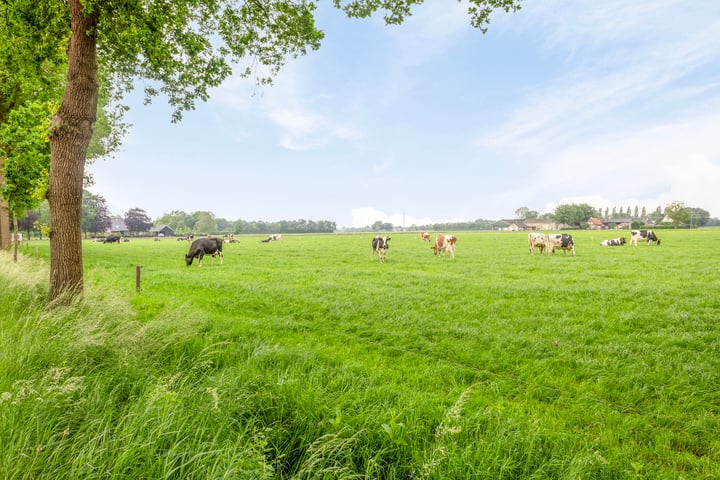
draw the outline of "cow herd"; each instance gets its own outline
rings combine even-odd
[[[531,256],[536,253],[549,255],[557,250],[562,250],[564,255],[569,251],[575,257],[575,243],[572,235],[565,233],[554,233],[546,234],[538,232],[529,232],[528,237],[528,249]],[[223,243],[238,243],[234,238],[217,238],[209,236],[196,239],[192,237],[180,237],[181,240],[192,241],[189,251],[185,256],[186,265],[190,266],[197,257],[198,266],[202,267],[202,262],[205,255],[211,255],[213,265],[217,256],[221,266],[223,262],[223,254],[222,249]],[[431,244],[430,248],[435,256],[444,256],[447,252],[454,260],[457,236],[448,234],[436,234],[434,244],[428,231],[421,231],[420,236],[422,241],[426,241]],[[628,243],[637,247],[638,241],[644,241],[648,244],[653,243],[659,246],[662,242],[652,230],[632,230],[629,243],[624,236],[601,241],[599,246],[622,246]],[[371,261],[377,255],[379,262],[384,264],[389,247],[390,236],[375,236],[371,243]],[[121,243],[122,238],[112,235],[102,239],[95,239],[106,243]],[[278,234],[273,234],[260,242],[267,243],[280,240],[282,236]]]
[[[531,255],[536,253],[549,255],[558,250],[562,250],[564,255],[569,251],[575,257],[575,243],[572,235],[565,233],[555,233],[545,234],[531,231],[528,235],[528,248]],[[185,259],[188,266],[192,264],[194,259],[198,258],[198,265],[202,266],[203,255],[211,255],[213,264],[218,255],[220,264],[224,263],[222,249],[223,239],[208,237],[194,240]],[[435,256],[444,256],[447,252],[454,259],[457,239],[456,235],[437,234],[433,244],[429,232],[423,231],[419,233],[422,240],[432,243],[431,248]],[[375,236],[371,243],[371,261],[377,256],[379,262],[384,264],[389,248],[390,236]],[[652,230],[632,230],[630,244],[635,246],[640,239],[660,246],[660,240]],[[622,246],[627,243],[624,237],[602,240],[600,246]],[[271,235],[266,239],[260,242],[267,243],[280,240],[282,235]]]
[[[559,234],[547,234],[532,232],[528,234],[528,248],[531,255],[534,255],[536,249],[540,254],[544,253],[549,255],[557,249],[561,249],[565,254],[569,249],[575,257],[574,241],[572,235],[563,233]],[[643,240],[648,244],[653,243],[660,245],[660,240],[652,230],[632,230],[629,244],[637,246],[638,241]],[[625,237],[618,237],[601,241],[599,246],[624,246],[627,242]]]

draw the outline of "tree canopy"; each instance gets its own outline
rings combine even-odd
[[[584,204],[564,204],[557,206],[554,212],[554,217],[557,222],[576,227],[581,228],[585,226],[588,219],[596,215],[596,211],[592,206],[582,203]]]

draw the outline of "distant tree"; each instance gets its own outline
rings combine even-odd
[[[641,214],[641,218],[645,219],[647,216],[646,208],[644,205],[642,208]]]
[[[137,234],[147,232],[154,225],[150,218],[144,210],[139,208],[134,208],[129,210],[125,213],[124,220],[126,226],[129,232]]]
[[[379,220],[376,220],[371,226],[372,231],[382,231],[383,229],[383,222]]]
[[[682,224],[689,224],[691,216],[690,213],[690,209],[685,206],[683,202],[678,201],[674,201],[666,207],[665,215],[671,219],[676,229]]]
[[[86,190],[83,193],[83,205],[81,225],[86,238],[89,233],[105,232],[111,225],[111,216],[105,198],[101,196],[93,194]]]
[[[24,231],[29,239],[32,231],[38,231],[38,223],[39,215],[37,210],[27,210],[24,217],[18,220],[18,227],[19,231]]]
[[[709,212],[701,208],[691,207],[688,209],[690,213],[690,226],[699,227],[707,226],[710,222],[710,216]]]
[[[655,211],[651,212],[653,213],[648,214],[647,218],[651,221],[655,223],[659,223],[663,221],[664,215],[660,206],[658,206]]]
[[[183,211],[171,211],[171,212],[163,215],[157,219],[154,223],[156,226],[161,225],[168,225],[177,234],[187,234],[193,231],[196,220],[189,214]]]
[[[523,206],[515,210],[515,218],[518,219],[522,219],[527,218],[527,215],[529,211],[528,207]]]
[[[217,232],[218,229],[214,214],[212,212],[202,211],[197,211],[192,215],[195,220],[194,230],[195,232],[204,233],[208,234]]]
[[[232,223],[226,219],[224,218],[217,218],[215,219],[216,223],[218,232],[230,232],[232,228]]]
[[[555,218],[557,222],[581,228],[585,227],[589,218],[596,215],[595,209],[591,206],[587,204],[562,204],[555,208]]]

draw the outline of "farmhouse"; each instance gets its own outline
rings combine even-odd
[[[601,219],[591,217],[588,221],[588,228],[597,230],[602,229],[629,229],[632,223],[632,218],[623,218]]]
[[[506,219],[498,221],[496,224],[499,230],[508,231],[524,231],[547,230],[556,230],[558,227],[557,223],[551,219],[541,219],[537,218],[535,219]]]
[[[156,237],[163,237],[174,236],[175,234],[173,229],[167,225],[160,225],[155,227],[151,228],[149,232]]]
[[[125,220],[113,218],[111,221],[111,225],[107,233],[110,234],[114,234],[123,236],[128,234],[128,229],[124,221]]]

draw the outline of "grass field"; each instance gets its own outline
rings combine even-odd
[[[240,237],[239,244],[226,244],[224,265],[184,266],[188,242],[136,240],[118,245],[84,243],[85,298],[73,307],[46,311],[48,243],[31,242],[16,266],[8,254],[0,254],[0,455],[0,478],[104,478],[381,479],[720,478],[720,230],[658,231],[662,246],[599,247],[600,241],[617,235],[611,232],[574,231],[577,255],[529,256],[526,233],[458,232],[457,258],[436,258],[417,234],[392,234],[386,264],[370,261],[370,235],[283,236],[282,241],[265,244],[257,237]],[[135,265],[142,265],[142,291],[135,291]]]

